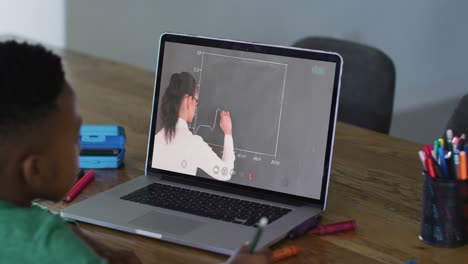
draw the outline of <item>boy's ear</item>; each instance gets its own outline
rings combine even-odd
[[[29,155],[22,161],[21,166],[21,174],[23,178],[24,181],[29,188],[30,191],[34,192],[41,189],[43,179],[42,178],[43,173],[41,170],[40,158],[36,155]]]

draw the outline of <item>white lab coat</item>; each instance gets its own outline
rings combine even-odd
[[[232,135],[224,135],[224,147],[222,160],[203,139],[203,138],[197,135],[193,135],[189,129],[186,120],[179,118],[176,125],[175,136],[168,144],[166,141],[163,128],[155,136],[155,140],[153,154],[152,167],[196,176],[197,168],[200,168],[213,178],[224,181],[229,181],[234,169],[234,162],[235,158]]]

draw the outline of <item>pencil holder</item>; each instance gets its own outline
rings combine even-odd
[[[467,233],[468,221],[468,181],[452,180],[448,179],[432,178],[423,172],[423,200],[421,230],[419,239],[433,246],[442,247],[457,247],[465,245],[468,241]]]

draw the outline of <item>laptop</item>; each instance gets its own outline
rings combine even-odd
[[[325,210],[329,183],[342,67],[342,59],[337,53],[180,34],[166,33],[161,36],[155,77],[154,94],[148,142],[145,174],[62,210],[60,215],[72,219],[188,246],[229,255],[236,251],[244,242],[252,240],[259,219],[266,217],[268,221],[257,247],[267,246],[284,238],[291,229],[311,218],[319,215]]]

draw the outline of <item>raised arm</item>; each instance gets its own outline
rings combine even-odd
[[[200,151],[200,155],[197,155],[198,162],[197,163],[199,168],[206,172],[207,174],[216,179],[224,181],[227,181],[231,179],[232,172],[234,168],[234,162],[235,158],[234,151],[234,146],[232,134],[232,123],[229,112],[222,111],[220,121],[220,127],[223,131],[225,135],[224,138],[223,154],[221,158],[213,151],[209,145],[200,138],[199,147]]]
[[[222,157],[223,161],[227,162],[231,162],[232,160],[232,168],[234,165],[234,159],[235,161],[234,150],[232,132],[232,121],[230,116],[230,112],[226,111],[222,111],[221,114],[220,123],[220,127],[223,131],[225,135],[224,140],[223,155]]]

